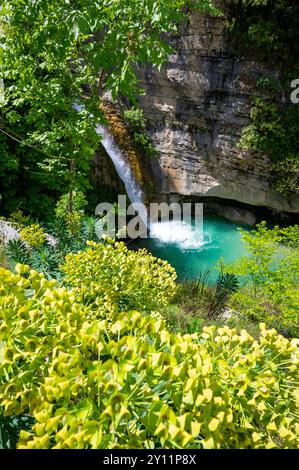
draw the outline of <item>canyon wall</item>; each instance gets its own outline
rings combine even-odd
[[[182,26],[178,35],[170,40],[175,52],[160,72],[150,67],[143,69],[140,73],[141,82],[146,94],[140,98],[140,104],[149,123],[148,132],[157,150],[157,156],[149,160],[149,166],[155,182],[155,191],[152,197],[166,198],[195,196],[228,199],[256,206],[264,206],[280,211],[299,212],[299,198],[287,199],[271,188],[271,164],[266,157],[250,155],[237,147],[243,129],[250,121],[251,102],[257,80],[262,76],[275,73],[264,64],[236,55],[230,37],[226,32],[225,19],[198,14],[192,14],[188,23]]]

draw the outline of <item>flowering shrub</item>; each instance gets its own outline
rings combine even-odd
[[[131,311],[120,314],[110,311],[108,316],[104,307],[82,305],[76,292],[57,285],[55,281],[47,281],[43,275],[18,264],[16,275],[4,269],[0,271],[0,410],[7,416],[29,412],[35,420],[31,431],[21,431],[18,448],[265,448],[291,448],[299,445],[296,411],[298,404],[298,391],[295,387],[298,376],[298,340],[289,340],[261,325],[260,340],[255,340],[244,330],[238,335],[234,329],[209,327],[200,335],[176,335],[169,332],[161,319]],[[92,250],[97,261],[100,254],[95,246]]]
[[[25,227],[20,230],[20,238],[30,246],[30,247],[34,248],[38,248],[44,245],[46,241],[46,235],[44,230],[40,225],[36,224],[32,224],[26,227]]]
[[[135,309],[143,311],[153,311],[166,304],[174,294],[176,289],[176,272],[167,262],[154,257],[145,250],[132,251],[128,249],[123,242],[118,242],[108,239],[106,243],[87,242],[89,248],[76,254],[70,254],[66,256],[66,261],[62,268],[65,273],[65,283],[72,287],[74,291],[85,304],[94,302],[98,305],[112,306],[120,310]]]

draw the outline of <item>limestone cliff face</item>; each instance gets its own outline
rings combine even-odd
[[[273,73],[266,65],[237,56],[225,29],[224,19],[193,14],[188,24],[181,27],[180,34],[171,41],[176,52],[160,72],[149,67],[141,71],[141,81],[146,93],[139,101],[149,122],[149,133],[157,150],[157,157],[150,161],[151,170],[155,180],[156,194],[163,196],[171,195],[217,197],[289,212],[299,212],[299,198],[287,200],[270,188],[271,165],[267,158],[251,156],[237,148],[243,127],[249,123],[251,100],[257,80],[263,75]]]

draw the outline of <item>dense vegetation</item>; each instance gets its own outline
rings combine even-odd
[[[286,337],[298,337],[299,329],[299,226],[293,226],[282,228],[276,227],[271,229],[267,228],[265,223],[261,223],[251,232],[243,231],[242,238],[247,250],[247,254],[231,265],[221,265],[218,281],[215,286],[211,285],[208,276],[204,274],[197,280],[179,286],[174,298],[165,311],[166,318],[174,331],[192,332],[202,328],[204,324],[211,323],[220,326],[227,325],[239,329],[243,327],[250,331],[253,336],[258,336],[257,322],[261,321],[266,323],[268,328],[274,328]],[[227,280],[228,273],[234,277]],[[222,294],[219,298],[219,292],[222,288]],[[234,276],[238,281],[237,286]]]
[[[270,448],[298,448],[298,392],[299,226],[269,229],[264,222],[253,231],[242,233],[248,254],[230,267],[220,263],[217,282],[213,285],[203,275],[196,281],[178,285],[175,271],[167,262],[154,257],[145,250],[130,250],[124,243],[97,237],[98,219],[88,215],[88,198],[90,163],[99,142],[95,127],[104,121],[98,99],[107,91],[127,97],[133,105],[124,115],[137,145],[143,145],[149,157],[154,151],[146,134],[146,121],[134,102],[139,91],[135,68],[146,61],[160,67],[170,50],[163,38],[165,33],[175,31],[183,6],[213,10],[210,1],[138,0],[76,2],[7,0],[0,8],[0,64],[5,93],[1,109],[0,146],[1,213],[20,236],[7,243],[0,239],[0,448]],[[289,116],[289,108],[257,101],[252,113],[253,123],[243,134],[242,143],[252,150],[267,153],[290,175],[289,189],[296,191],[297,121]],[[236,19],[231,29],[249,41],[255,38],[262,44],[270,43],[281,58],[290,53],[285,48],[291,36],[285,41],[281,34],[286,22],[296,11],[296,3],[285,1],[224,1]],[[271,40],[272,26],[264,29],[268,9],[274,7],[274,21],[282,24]],[[295,157],[294,169],[290,171],[285,162]],[[284,129],[289,123],[294,131],[287,137]]]
[[[91,291],[90,280],[85,275],[91,268],[89,261],[91,253],[87,251],[69,258],[65,268],[68,272],[68,280],[80,286],[79,291],[59,287],[55,281],[47,281],[44,276],[23,265],[16,265],[17,274],[1,269],[1,334],[0,393],[1,405],[6,415],[18,415],[29,412],[35,420],[31,430],[21,431],[19,448],[111,448],[200,447],[208,448],[229,447],[251,448],[296,447],[298,443],[295,412],[296,406],[295,384],[298,372],[298,340],[290,341],[262,325],[258,342],[244,330],[239,333],[229,328],[205,328],[201,335],[176,335],[169,332],[161,318],[132,311],[120,314],[111,299],[109,286],[103,300],[90,303],[90,297],[83,294]],[[132,256],[121,243],[104,247],[95,245],[92,250],[96,258],[98,248],[106,257],[114,250],[115,264],[123,265],[123,258]],[[139,307],[147,305],[149,293],[140,291],[140,277],[146,283],[147,272],[142,273],[137,269],[138,278],[131,273],[131,288],[138,292]],[[171,284],[173,275],[166,264],[164,268],[164,285]],[[119,289],[117,303],[128,303],[128,293]],[[76,256],[80,256],[82,263],[78,272]],[[111,279],[110,272],[106,270],[107,282]],[[163,311],[163,300],[156,299]],[[118,283],[122,281],[122,270],[120,274]],[[156,262],[151,260],[153,270]]]

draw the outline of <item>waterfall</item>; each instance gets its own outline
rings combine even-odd
[[[189,223],[183,220],[177,220],[157,222],[151,221],[146,207],[144,204],[144,194],[127,157],[125,152],[121,149],[111,131],[102,125],[98,125],[96,131],[101,137],[101,142],[107,153],[111,159],[120,178],[123,182],[128,196],[131,202],[138,213],[140,218],[144,225],[144,229],[149,228],[151,238],[156,238],[161,244],[174,244],[178,246],[183,250],[193,249],[201,247],[208,241],[203,242],[203,234],[201,230],[197,230]]]
[[[97,125],[96,130],[97,134],[101,136],[101,142],[114,165],[115,168],[118,175],[123,182],[128,196],[132,204],[138,213],[145,227],[147,227],[147,210],[144,204],[144,194],[140,185],[136,179],[132,168],[128,159],[117,143],[111,132],[104,125]],[[84,108],[84,104],[73,103],[73,108],[79,112],[81,112]]]
[[[96,131],[101,137],[101,142],[107,153],[111,159],[118,174],[124,184],[128,196],[144,225],[144,229],[149,228],[151,238],[158,239],[161,244],[176,244],[183,250],[188,250],[201,247],[208,242],[203,240],[203,232],[200,230],[196,230],[191,225],[182,220],[175,220],[163,222],[148,222],[148,214],[146,206],[144,204],[144,194],[140,185],[136,179],[135,175],[125,154],[120,148],[111,132],[104,126],[98,124]]]
[[[202,249],[204,245],[209,245],[211,242],[211,236],[207,233],[203,238],[203,231],[199,228],[195,229],[191,224],[183,220],[174,220],[170,221],[166,221],[151,223],[150,226],[150,231],[151,237],[157,240],[161,245],[175,245],[183,251],[192,250],[201,248]]]

